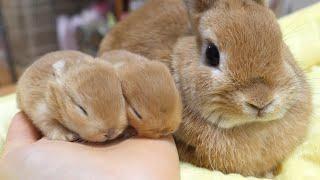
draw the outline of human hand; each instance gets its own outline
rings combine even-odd
[[[28,119],[20,112],[14,117],[9,130],[3,154],[0,160],[0,179],[22,179],[26,180],[30,179],[35,180],[66,179],[70,180],[75,179],[79,180],[84,179],[137,179],[141,180],[146,179],[179,179],[179,159],[173,139],[169,137],[157,140],[134,138],[111,144],[82,144],[59,141],[53,141],[42,138]]]

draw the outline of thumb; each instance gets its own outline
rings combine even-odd
[[[19,113],[14,116],[14,117],[10,125],[8,132],[3,154],[4,155],[11,151],[15,149],[35,142],[40,138],[40,134],[27,117],[23,113]]]

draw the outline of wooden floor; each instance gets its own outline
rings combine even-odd
[[[0,87],[0,97],[3,96],[11,94],[15,92],[16,88],[16,86],[14,85],[10,85],[8,86]]]

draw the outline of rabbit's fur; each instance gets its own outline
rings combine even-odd
[[[128,124],[126,114],[125,100],[122,94],[121,84],[114,69],[111,64],[98,60],[96,60],[92,57],[76,51],[60,51],[49,53],[39,59],[28,68],[19,80],[17,88],[17,100],[18,106],[31,120],[48,139],[57,140],[73,141],[79,138],[85,140],[95,142],[101,142],[115,138],[124,131]]]
[[[105,38],[101,44],[100,53],[114,49],[124,49],[144,55],[150,59],[164,62],[170,67],[181,94],[184,105],[183,122],[175,136],[179,153],[181,160],[193,163],[198,166],[219,170],[226,173],[240,173],[244,175],[251,175],[260,176],[273,169],[303,141],[306,133],[311,112],[311,93],[303,72],[297,65],[290,51],[283,41],[281,32],[275,16],[268,8],[263,5],[265,1],[241,0],[184,0],[185,5],[179,0],[162,1],[158,0],[150,0],[146,5],[115,27]],[[220,54],[220,64],[216,67],[208,66],[206,54],[209,44],[215,44]],[[190,30],[191,23],[193,37],[184,37]]]
[[[182,106],[179,92],[171,75],[167,67],[162,63],[155,61],[150,61],[145,57],[123,50],[114,50],[104,54],[101,58],[112,64],[116,69],[122,85],[123,94],[128,105],[127,112],[129,123],[137,132],[140,137],[157,138],[171,134],[173,134],[178,128],[181,122]]]
[[[116,49],[125,49],[137,54],[140,54],[151,60],[156,60],[164,62],[169,68],[170,61],[170,57],[174,45],[177,39],[183,34],[187,34],[191,29],[190,25],[188,25],[188,17],[182,1],[178,0],[148,0],[148,2],[140,9],[130,14],[127,18],[116,25],[101,42],[98,55],[101,56],[104,52]]]

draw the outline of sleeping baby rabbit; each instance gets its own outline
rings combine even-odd
[[[76,51],[61,51],[48,54],[42,57],[29,67],[22,76],[18,83],[17,92],[17,100],[19,108],[28,116],[37,128],[48,138],[54,140],[74,141],[79,138],[93,142],[101,142],[116,138],[127,126],[127,122],[125,104],[125,100],[123,96],[120,82],[112,65],[106,62],[96,60],[92,57]]]
[[[101,58],[104,59],[113,64],[117,72],[121,82],[124,96],[128,105],[127,111],[129,123],[133,128],[135,128],[139,136],[151,138],[157,138],[174,133],[179,127],[181,120],[181,114],[182,108],[180,96],[173,79],[167,67],[159,62],[152,62],[144,57],[122,50],[116,50],[105,53]]]
[[[140,54],[145,55],[150,59],[161,59],[170,67],[181,94],[184,107],[182,124],[175,134],[179,155],[182,160],[205,168],[219,170],[225,173],[240,173],[244,175],[261,176],[274,168],[288,156],[297,146],[303,142],[308,127],[311,110],[311,93],[304,74],[295,61],[290,51],[285,43],[275,15],[265,6],[263,0],[184,0],[185,9],[180,0],[171,0],[169,4],[159,0],[153,0],[115,27],[101,44],[100,54],[106,49],[126,49],[132,51],[137,47]],[[177,33],[190,27],[192,28],[193,36],[178,39]],[[162,53],[171,53],[159,56],[155,51],[148,51],[153,47],[166,50]],[[126,34],[125,38],[119,38],[122,33]],[[166,61],[160,57],[170,57]],[[190,23],[185,21],[189,17]],[[186,34],[181,33],[180,38]],[[173,21],[177,19],[182,21]]]

